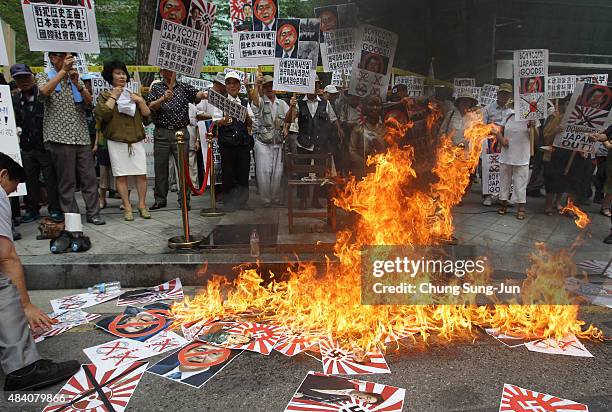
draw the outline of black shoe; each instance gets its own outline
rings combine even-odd
[[[88,216],[87,218],[87,222],[96,225],[104,225],[107,223],[99,216],[101,215],[95,215],[93,216]]]
[[[80,368],[80,364],[75,360],[57,363],[52,362],[51,360],[41,359],[32,364],[11,373],[6,376],[4,391],[30,391],[49,386],[68,378],[78,372]]]
[[[16,241],[21,239],[22,237],[21,233],[17,231],[13,228],[12,231],[13,240]]]
[[[603,242],[607,244],[612,244],[612,230],[611,233],[605,238]]]
[[[166,203],[160,203],[156,202],[148,209],[151,210],[156,210],[167,207],[166,206]]]
[[[236,208],[239,210],[248,211],[252,211],[255,209],[251,207],[250,207],[247,205],[243,205]]]

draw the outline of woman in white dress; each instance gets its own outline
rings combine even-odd
[[[150,110],[141,95],[129,92],[126,87],[130,80],[129,74],[124,63],[117,60],[104,63],[102,76],[113,88],[109,91],[105,91],[98,97],[95,114],[101,122],[103,136],[107,141],[112,170],[116,180],[116,188],[121,197],[124,208],[124,219],[129,222],[134,220],[128,193],[128,176],[135,176],[138,195],[138,210],[141,217],[149,220],[151,216],[145,202],[147,188],[146,167],[146,155],[144,143],[145,134],[143,122],[149,123]]]

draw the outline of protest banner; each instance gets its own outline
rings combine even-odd
[[[217,9],[216,5],[200,0],[173,0],[171,4],[170,0],[159,0],[156,18],[148,60],[148,64],[154,65],[193,77],[198,77],[203,63]]]
[[[483,142],[482,159],[482,195],[499,195],[501,187],[500,186],[500,167],[501,145],[495,140],[487,139]]]
[[[276,31],[256,32],[243,32],[233,33],[233,42],[234,48],[235,66],[242,67],[255,67],[259,65],[269,65],[274,64],[275,55],[276,35]]]
[[[560,75],[558,76],[548,76],[547,81],[547,94],[549,99],[561,99],[573,93],[576,83],[576,75]]]
[[[299,30],[298,52],[297,59],[311,59],[314,67],[318,66],[319,52],[319,44],[320,20],[315,18],[308,18],[304,19],[300,19]]]
[[[576,78],[576,83],[580,82],[585,83],[597,84],[602,85],[607,85],[608,81],[608,74],[590,74],[588,75],[577,75]]]
[[[194,87],[198,90],[206,90],[212,86],[212,82],[211,81],[198,78],[195,78],[186,76],[182,76],[180,80],[183,83],[188,84]]]
[[[349,88],[349,92],[354,95],[362,97],[373,95],[379,95],[384,102],[386,98],[388,85],[390,80],[394,57],[398,39],[397,34],[383,29],[368,25],[361,25],[358,30],[358,38],[355,49],[355,56]]]
[[[274,67],[274,75],[273,90],[300,93],[315,93],[316,70],[313,68],[311,60],[293,59],[276,59]]]
[[[81,0],[70,6],[61,4],[49,4],[38,1],[24,0],[21,1],[30,51],[67,51],[99,54],[100,52],[94,6],[94,0]]]
[[[7,46],[4,37],[4,33],[2,28],[2,24],[0,24],[0,65],[5,66],[11,65],[10,64],[7,51]]]
[[[500,86],[488,84],[484,84],[482,87],[478,96],[479,104],[484,107],[488,105],[497,100],[497,94]]]
[[[13,108],[11,91],[9,85],[0,85],[0,152],[4,153],[12,158],[18,163],[22,165],[21,153]],[[25,183],[20,183],[16,191],[8,196],[23,196],[27,194]]]
[[[337,70],[332,72],[331,85],[347,88],[350,81],[352,68],[343,69]]]
[[[424,83],[425,79],[423,77],[415,76],[396,76],[395,78],[394,85],[402,84],[407,87],[407,97],[420,97],[424,96]]]
[[[548,72],[548,64],[549,58],[547,49],[533,49],[529,50],[518,50],[514,51],[514,108],[518,121],[523,121],[545,119],[547,112],[547,84],[546,79]]]
[[[325,71],[330,72],[340,69],[352,67],[354,58],[356,31],[354,30],[357,26],[357,6],[353,3],[337,5],[315,8],[315,15],[320,21],[319,29],[320,33],[319,39],[320,43],[321,61]]]
[[[211,89],[209,91],[208,100],[210,104],[216,107],[223,112],[225,116],[233,117],[243,122],[246,120],[247,114],[247,108],[239,103],[234,101],[230,101],[229,99]]]
[[[75,62],[73,67],[77,70],[80,76],[85,75],[83,74],[89,73],[88,64],[86,56],[84,53],[72,53]],[[49,52],[44,52],[45,72],[48,73],[53,67],[49,57]]]
[[[229,0],[229,4],[230,22],[233,32],[246,31],[253,31],[253,6],[251,0]]]
[[[147,178],[151,178],[155,177],[154,164],[154,137],[155,127],[154,123],[144,126],[145,135],[145,139],[143,141],[145,146],[147,173]]]
[[[454,78],[453,83],[453,92],[452,97],[456,99],[458,95],[466,93],[473,93],[473,89],[476,85],[476,82],[474,78]]]
[[[92,88],[92,92],[93,104],[95,105],[100,94],[104,91],[112,89],[112,86],[104,79],[100,77],[93,77],[91,80]],[[126,84],[125,89],[133,93],[140,93],[140,84],[134,81],[130,81],[130,82]]]
[[[557,135],[553,144],[554,146],[580,152],[589,153],[594,153],[595,147],[595,142],[590,141],[588,136],[593,133],[601,133],[612,124],[612,90],[608,86],[585,83],[578,83],[567,108],[561,124],[562,132]]]
[[[276,34],[275,57],[285,59],[296,59],[298,54],[298,46],[300,23],[300,19],[288,19],[284,18],[282,19],[278,19],[278,28]]]

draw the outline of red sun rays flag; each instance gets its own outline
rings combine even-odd
[[[126,292],[119,297],[117,304],[117,306],[136,305],[156,302],[162,300],[179,300],[184,298],[183,290],[180,278],[175,278],[175,279],[157,286],[136,291],[132,291]]]
[[[324,340],[319,343],[319,347],[322,358],[323,370],[325,374],[334,375],[338,374],[343,375],[390,373],[390,370],[382,353],[380,352],[357,353],[341,347],[336,343],[330,340]]]
[[[246,322],[237,324],[227,331],[230,334],[246,335],[252,339],[250,343],[237,347],[232,347],[235,349],[240,349],[257,352],[265,355],[269,355],[274,347],[282,337],[284,332],[284,328],[277,326]]]
[[[49,404],[42,412],[69,412],[73,411],[102,412],[108,411],[123,412],[135,390],[148,364],[144,362],[137,362],[108,370],[103,370],[91,364],[82,365],[81,370],[67,381],[56,397],[63,401]]]
[[[537,392],[509,384],[504,384],[501,402],[499,412],[532,412],[536,411],[557,412],[588,411],[587,405],[581,404],[570,400],[564,399],[550,395]]]
[[[292,357],[317,344],[318,338],[314,336],[302,333],[291,333],[283,337],[273,349],[277,351],[288,357]]]

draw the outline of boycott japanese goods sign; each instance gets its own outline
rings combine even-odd
[[[91,53],[97,54],[100,52],[93,0],[75,0],[68,2],[32,0],[21,0],[30,51],[61,51]]]
[[[523,121],[545,119],[547,112],[547,83],[546,79],[548,72],[548,50],[544,49],[532,49],[530,50],[516,50],[514,53],[514,105],[517,121]]]
[[[602,85],[586,83],[578,83],[567,108],[561,125],[562,131],[555,139],[554,146],[580,152],[593,153],[595,149],[595,143],[589,140],[589,134],[605,131],[612,123],[612,116],[611,112],[612,104],[612,91],[609,87]]]
[[[316,72],[310,59],[275,59],[273,91],[283,91],[301,93],[315,93]]]
[[[364,97],[372,95],[380,95],[384,102],[386,97],[392,69],[398,38],[397,34],[384,29],[368,25],[363,25],[358,28],[358,38],[355,49],[355,57],[352,70],[351,80],[349,86],[349,93],[360,97]]]

